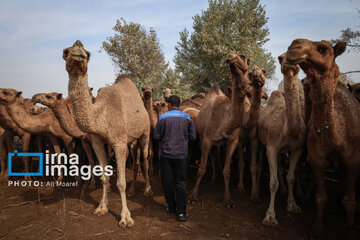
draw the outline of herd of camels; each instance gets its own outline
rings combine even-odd
[[[262,98],[268,98],[262,88],[265,82],[265,71],[256,66],[250,71],[248,57],[229,51],[226,58],[232,77],[232,85],[228,94],[224,94],[218,86],[213,86],[207,94],[200,93],[189,99],[183,100],[180,109],[190,114],[195,124],[198,139],[196,144],[201,148],[201,156],[195,186],[188,195],[188,200],[192,202],[198,200],[200,182],[205,173],[209,156],[213,167],[220,156],[219,147],[224,148],[225,160],[223,170],[225,189],[223,204],[228,207],[234,207],[234,202],[229,190],[230,168],[234,152],[238,150],[239,159],[238,163],[239,179],[237,191],[244,192],[243,174],[244,170],[244,147],[249,146],[251,178],[251,199],[256,202],[259,198],[259,184],[263,155],[268,159],[270,175],[270,204],[262,223],[270,226],[278,224],[274,208],[275,196],[279,186],[278,171],[278,159],[283,153],[288,153],[289,167],[287,177],[288,190],[287,211],[300,214],[301,209],[296,203],[294,196],[295,171],[299,160],[305,152],[316,182],[316,200],[317,210],[315,224],[315,232],[318,237],[322,237],[322,218],[327,196],[325,185],[325,168],[328,160],[342,160],[346,170],[343,202],[348,218],[350,237],[355,236],[354,227],[354,215],[356,208],[355,187],[360,165],[360,84],[345,86],[339,79],[340,70],[334,59],[345,51],[347,43],[339,42],[334,46],[325,41],[312,41],[304,39],[295,39],[286,52],[278,57],[284,79],[284,92],[273,91],[265,107],[261,105]],[[7,179],[5,159],[7,153],[13,151],[13,137],[18,136],[22,139],[23,151],[29,151],[31,135],[35,135],[39,147],[43,136],[48,138],[55,152],[61,152],[64,145],[68,153],[73,152],[73,139],[79,139],[88,158],[89,164],[94,165],[96,161],[92,154],[93,149],[99,164],[103,167],[109,163],[109,155],[113,152],[116,158],[117,184],[121,196],[122,206],[120,226],[131,227],[134,223],[127,205],[126,196],[135,194],[135,185],[141,154],[146,182],[144,194],[149,197],[153,194],[148,175],[153,172],[153,162],[156,144],[152,143],[152,132],[156,125],[159,115],[167,111],[166,99],[173,93],[169,88],[163,91],[165,102],[153,101],[153,87],[144,87],[141,94],[127,75],[120,75],[113,85],[99,89],[96,99],[92,94],[88,84],[88,65],[90,54],[79,40],[62,52],[69,78],[68,87],[69,97],[65,98],[59,93],[42,93],[34,95],[31,100],[22,98],[20,90],[0,88],[0,148],[1,168],[0,179]],[[102,185],[102,197],[94,214],[101,215],[108,212],[109,177],[103,174],[100,178]],[[132,183],[126,194],[126,180],[125,176],[126,160],[130,153],[136,161]],[[304,102],[300,101],[298,75],[301,68],[307,76],[302,82],[304,90]],[[24,169],[29,170],[29,159],[24,159]],[[34,103],[40,103],[48,107],[39,107]],[[94,184],[94,176],[90,183]],[[59,175],[58,180],[64,179]]]

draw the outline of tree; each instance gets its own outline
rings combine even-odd
[[[134,82],[138,88],[148,85],[150,85],[155,89],[159,88],[164,79],[166,70],[168,65],[165,61],[164,55],[157,37],[156,33],[151,27],[148,33],[145,28],[139,24],[131,22],[127,23],[122,17],[116,23],[113,29],[115,31],[115,35],[107,38],[102,44],[102,49],[106,51],[111,57],[116,66],[119,68],[119,74],[128,74]],[[155,93],[160,96],[160,90]]]
[[[166,70],[165,77],[163,82],[161,85],[161,89],[169,88],[173,90],[173,94],[175,94],[179,96],[182,100],[185,99],[190,98],[196,93],[192,91],[191,91],[190,87],[187,83],[182,83],[180,79],[179,74],[172,69],[170,68]]]
[[[176,49],[176,54],[174,59],[176,70],[181,75],[181,84],[188,84],[193,91],[198,92],[206,92],[211,85],[217,84],[224,87],[231,84],[231,78],[228,66],[224,61],[228,50],[232,49],[236,52],[245,55],[252,60],[251,68],[255,64],[265,69],[269,79],[273,76],[275,68],[275,59],[264,49],[264,45],[268,40],[269,31],[265,24],[267,23],[266,12],[258,0],[209,0],[209,7],[199,15],[193,16],[193,33],[190,34],[188,30],[184,29],[180,34],[180,40],[177,44]]]

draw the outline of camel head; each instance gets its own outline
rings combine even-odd
[[[154,101],[153,105],[155,109],[159,116],[164,113],[168,111],[168,104],[166,102]]]
[[[23,99],[21,96],[22,92],[14,89],[8,89],[0,88],[0,102],[6,105],[8,105],[13,103],[17,101],[23,101]]]
[[[39,103],[51,108],[52,107],[53,107],[56,105],[57,101],[62,99],[62,95],[61,93],[53,92],[51,93],[42,93],[36,94],[32,97],[31,101],[32,101],[35,103]]]
[[[152,98],[153,88],[150,86],[146,86],[142,88],[142,93],[145,100],[148,100]]]
[[[257,88],[262,88],[265,83],[265,75],[266,71],[263,69],[262,69],[255,65],[253,69],[249,74],[249,77],[251,82],[251,86]]]
[[[343,53],[346,49],[346,42],[339,41],[334,47],[329,42],[325,41],[312,41],[305,39],[295,39],[288,48],[286,56],[286,62],[295,65],[299,64],[302,70],[306,73],[314,71],[322,74],[332,70],[334,66],[338,67],[335,62],[335,58]]]
[[[90,54],[86,49],[85,51],[83,44],[78,39],[72,46],[63,50],[63,59],[65,60],[66,64],[66,69],[69,75],[74,77],[83,76],[87,73],[87,69],[88,63],[90,59]]]
[[[358,100],[360,103],[360,83],[356,83],[358,84],[350,85],[352,84],[347,84],[347,85],[349,89],[352,94],[352,96]]]
[[[290,78],[295,76],[300,71],[300,67],[298,64],[294,65],[293,65],[286,61],[286,53],[282,53],[278,58],[279,62],[281,66],[281,71],[285,77]]]
[[[239,55],[234,52],[230,50],[227,55],[226,62],[229,64],[232,75],[240,76],[242,78],[243,76],[248,77],[244,74],[247,74],[249,63],[250,65],[250,60],[248,59],[243,55]]]
[[[171,89],[167,88],[163,90],[163,96],[165,100],[165,102],[167,102],[169,97],[173,95],[173,93]]]

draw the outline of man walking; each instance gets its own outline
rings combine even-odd
[[[185,183],[187,168],[188,142],[191,141],[195,141],[196,135],[194,125],[189,115],[179,110],[180,98],[173,94],[168,100],[169,112],[165,113],[161,115],[154,131],[153,139],[157,141],[161,141],[161,146],[160,173],[166,200],[168,206],[167,210],[169,214],[174,215],[178,212],[178,221],[187,221],[186,202],[186,181]],[[175,198],[175,190],[176,192],[176,201]]]

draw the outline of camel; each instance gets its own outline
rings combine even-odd
[[[195,185],[188,197],[189,202],[195,202],[198,198],[198,190],[201,180],[205,173],[209,154],[211,147],[225,145],[226,147],[226,153],[225,164],[223,172],[225,183],[225,191],[223,204],[227,207],[234,207],[234,203],[231,197],[229,189],[230,167],[231,159],[238,143],[239,132],[238,121],[241,123],[244,109],[243,104],[245,93],[245,87],[248,80],[247,76],[249,60],[244,55],[239,55],[232,51],[229,51],[227,58],[227,62],[229,63],[232,76],[233,96],[231,100],[223,94],[219,88],[212,87],[205,100],[202,105],[201,109],[195,122],[195,127],[199,134],[202,146],[201,147],[202,152],[200,164]],[[225,137],[223,132],[229,132],[229,135]],[[226,130],[231,129],[231,131]]]
[[[360,103],[360,83],[356,83],[358,84],[350,85],[352,84],[347,84],[347,85],[349,89],[352,94],[352,96],[358,100]]]
[[[113,85],[102,88],[93,102],[90,94],[88,90],[88,63],[90,59],[90,53],[86,50],[81,42],[78,39],[72,46],[63,50],[63,58],[66,63],[66,70],[69,76],[68,91],[73,104],[75,121],[81,130],[90,134],[94,149],[100,164],[104,169],[107,161],[104,144],[107,143],[114,149],[117,165],[117,185],[120,192],[122,204],[121,219],[119,222],[119,227],[130,227],[134,225],[134,221],[127,206],[126,195],[126,189],[125,166],[127,151],[127,145],[132,143],[137,140],[143,154],[146,184],[144,195],[151,196],[152,192],[149,180],[148,171],[148,145],[150,138],[150,120],[139,93],[136,87],[129,77],[125,75],[119,75]],[[101,215],[108,213],[108,201],[109,179],[103,172],[101,179],[103,190],[102,198],[97,208],[95,209],[94,214]]]
[[[356,209],[355,190],[355,184],[359,174],[360,162],[360,131],[359,127],[360,121],[360,105],[343,83],[339,82],[339,68],[335,61],[336,57],[342,54],[346,49],[346,43],[340,41],[333,46],[328,41],[312,41],[305,39],[296,39],[291,44],[288,49],[286,57],[286,61],[292,64],[299,64],[301,68],[305,73],[309,82],[310,88],[309,96],[311,101],[311,113],[308,125],[308,137],[307,141],[308,155],[308,160],[312,168],[316,181],[316,199],[317,211],[315,225],[315,232],[317,237],[323,237],[323,232],[322,217],[327,198],[324,178],[326,162],[327,160],[340,159],[344,164],[346,170],[343,203],[347,214],[350,238],[355,238],[354,221],[354,214]]]
[[[74,138],[80,138],[82,146],[87,156],[90,165],[91,165],[92,170],[95,164],[95,161],[93,157],[89,137],[88,139],[88,134],[80,130],[75,121],[73,113],[73,108],[70,97],[68,97],[65,99],[63,98],[61,93],[54,92],[50,93],[42,93],[36,94],[32,97],[31,101],[34,103],[39,103],[48,107],[51,108],[55,115],[61,126],[65,131],[66,133]],[[90,184],[91,186],[95,186],[95,178],[92,176]]]
[[[152,137],[153,133],[154,130],[158,121],[158,117],[159,117],[156,111],[154,111],[153,102],[153,97],[152,99],[153,93],[153,88],[150,86],[146,86],[142,88],[142,93],[143,97],[144,105],[148,113],[150,121],[150,139],[149,144],[148,159],[150,168],[150,173],[154,175],[153,161],[154,153]]]
[[[168,106],[166,102],[156,101],[154,101],[153,105],[158,117],[164,113],[168,112],[169,111]]]
[[[200,111],[198,109],[194,108],[187,108],[182,111],[190,115],[191,118],[194,122],[197,117]]]
[[[53,146],[56,153],[61,153],[60,145],[56,137],[62,139],[66,146],[68,153],[69,154],[73,153],[72,137],[65,132],[60,125],[54,114],[52,110],[48,108],[38,115],[34,115],[29,113],[25,108],[23,99],[21,96],[22,92],[18,92],[17,90],[13,89],[6,89],[0,88],[0,100],[6,107],[6,109],[13,121],[22,129],[32,134],[47,135],[51,135],[50,140]],[[57,180],[57,181],[61,181],[63,177],[61,173]]]
[[[297,213],[302,212],[296,203],[293,194],[293,190],[295,179],[295,171],[297,163],[300,158],[305,144],[306,136],[306,126],[301,111],[298,81],[298,74],[301,68],[297,65],[291,65],[284,61],[285,53],[278,58],[281,66],[281,70],[284,76],[284,95],[279,90],[272,93],[267,105],[260,113],[258,123],[258,134],[260,141],[266,148],[266,152],[268,160],[270,172],[270,189],[271,195],[269,207],[263,220],[263,224],[268,226],[277,225],[278,223],[276,219],[274,206],[275,202],[275,196],[279,185],[278,176],[278,157],[283,153],[290,152],[289,169],[287,177],[288,187],[287,211]]]
[[[202,104],[206,97],[206,94],[202,92],[201,93],[195,94],[195,95],[191,97],[191,101],[192,100],[201,104]]]
[[[200,110],[201,106],[202,106],[202,104],[198,102],[191,99],[184,99],[181,103],[179,107],[180,110],[182,111],[186,109],[187,108],[194,108],[198,110]]]
[[[239,177],[239,181],[237,189],[237,192],[244,193],[243,174],[245,165],[243,157],[243,148],[245,143],[249,143],[251,147],[251,165],[250,165],[252,180],[251,197],[250,197],[253,201],[258,202],[259,200],[259,180],[257,155],[258,151],[259,143],[257,131],[257,125],[258,119],[261,103],[262,98],[267,98],[267,94],[263,91],[262,87],[265,82],[265,70],[262,69],[256,66],[255,65],[253,69],[249,76],[252,86],[247,84],[246,91],[246,96],[244,100],[244,112],[243,121],[240,128],[238,151],[239,158],[238,163]]]
[[[173,95],[173,93],[171,89],[167,88],[163,90],[163,96],[166,103],[168,102],[168,98]]]

